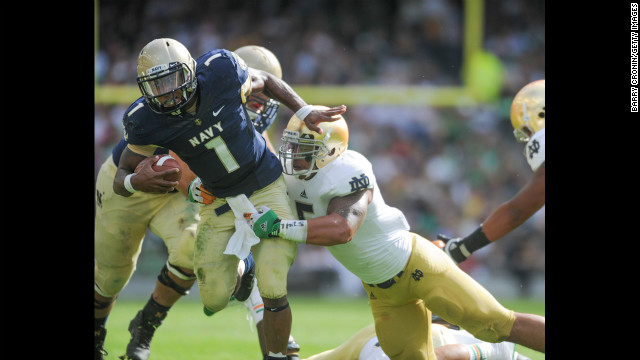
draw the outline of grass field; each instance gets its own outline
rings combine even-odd
[[[156,333],[152,345],[150,360],[244,360],[261,359],[255,324],[250,323],[245,307],[238,303],[211,317],[206,317],[202,311],[202,306],[198,297],[187,297],[176,304]],[[366,298],[318,298],[290,295],[289,299],[293,313],[293,324],[292,333],[301,346],[301,358],[309,356],[337,346],[368,324],[372,323],[372,319]],[[119,300],[107,321],[107,336],[105,347],[109,354],[105,359],[114,359],[123,354],[129,339],[128,324],[147,300]],[[545,315],[545,301],[523,300],[503,301],[504,306],[520,312],[527,312]],[[518,346],[517,351],[535,360],[546,359],[544,354]]]

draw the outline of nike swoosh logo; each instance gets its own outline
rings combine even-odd
[[[225,106],[224,104],[223,106],[218,109],[218,111],[213,111],[212,113],[214,117],[218,117],[217,116],[220,112]]]

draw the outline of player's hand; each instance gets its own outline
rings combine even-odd
[[[438,234],[437,239],[433,243],[440,248],[457,264],[458,264],[466,260],[468,258],[460,251],[462,250],[458,249],[461,238],[451,238],[442,234]]]
[[[207,205],[211,204],[217,198],[212,194],[203,188],[201,181],[199,177],[196,177],[190,184],[188,189],[189,199],[192,202]]]
[[[131,177],[131,183],[135,190],[150,193],[162,194],[173,191],[178,184],[178,181],[170,181],[165,179],[166,175],[180,171],[177,169],[170,169],[162,171],[155,171],[151,166],[159,159],[160,155],[154,155],[142,160],[136,167],[134,171],[135,176]]]
[[[314,109],[306,116],[304,120],[305,124],[309,129],[318,133],[322,135],[322,129],[315,124],[322,122],[332,122],[337,120],[341,117],[336,116],[342,114],[347,110],[345,105],[340,106],[334,107],[327,109]]]
[[[257,236],[261,238],[278,237],[280,229],[280,221],[281,221],[273,210],[263,205],[260,210],[256,213],[251,213],[247,219],[248,222],[255,234]]]

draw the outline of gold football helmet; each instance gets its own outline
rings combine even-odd
[[[147,103],[154,112],[162,114],[179,114],[181,109],[188,104],[195,94],[197,83],[195,74],[196,62],[191,56],[188,50],[178,41],[168,38],[160,38],[150,42],[140,52],[137,63],[137,83]]]
[[[519,142],[528,142],[533,134],[545,127],[545,80],[541,79],[530,83],[523,87],[515,96],[511,105],[510,114],[511,122],[514,129],[514,135]]]
[[[246,105],[247,111],[257,130],[261,133],[269,127],[275,119],[280,103],[260,93],[248,95]],[[249,45],[236,49],[234,52],[243,59],[249,67],[265,71],[281,79],[282,79],[282,71],[281,66],[276,56],[269,50],[261,46]]]
[[[344,118],[340,114],[338,120],[331,122],[323,122],[316,124],[322,129],[323,133],[321,134],[311,130],[294,114],[289,121],[285,130],[283,131],[282,144],[279,149],[279,157],[283,167],[283,173],[291,175],[311,175],[327,165],[341,154],[347,149],[349,134],[347,124]],[[324,106],[313,106],[317,109],[329,109]]]
[[[248,66],[257,69],[266,71],[282,80],[282,70],[278,58],[269,50],[261,46],[249,45],[236,49],[234,52],[243,59]]]

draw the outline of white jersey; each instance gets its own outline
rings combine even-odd
[[[534,134],[526,145],[524,152],[526,158],[529,164],[534,172],[539,168],[539,166],[545,162],[545,127]]]
[[[431,329],[431,335],[433,342],[434,348],[445,345],[454,344],[464,344],[468,345],[481,343],[482,341],[476,338],[465,330],[462,329],[458,330],[450,329],[440,324],[432,324]],[[389,358],[382,350],[378,342],[377,336],[373,336],[363,347],[360,353],[358,360],[389,360]],[[493,347],[491,356],[486,359],[490,360],[511,360],[515,358],[515,343],[505,341],[500,343],[486,343]]]
[[[372,170],[372,165],[362,154],[351,150],[347,150],[323,168],[310,180],[301,180],[292,175],[285,175],[285,177],[292,206],[297,212],[299,218],[310,219],[327,215],[327,208],[331,199],[348,195],[356,191],[373,188],[373,198],[368,207],[365,219],[353,238],[349,243],[326,247],[330,253],[350,271],[366,283],[377,284],[390,279],[404,268],[409,258],[412,248],[408,222],[401,211],[386,204],[382,197]]]

